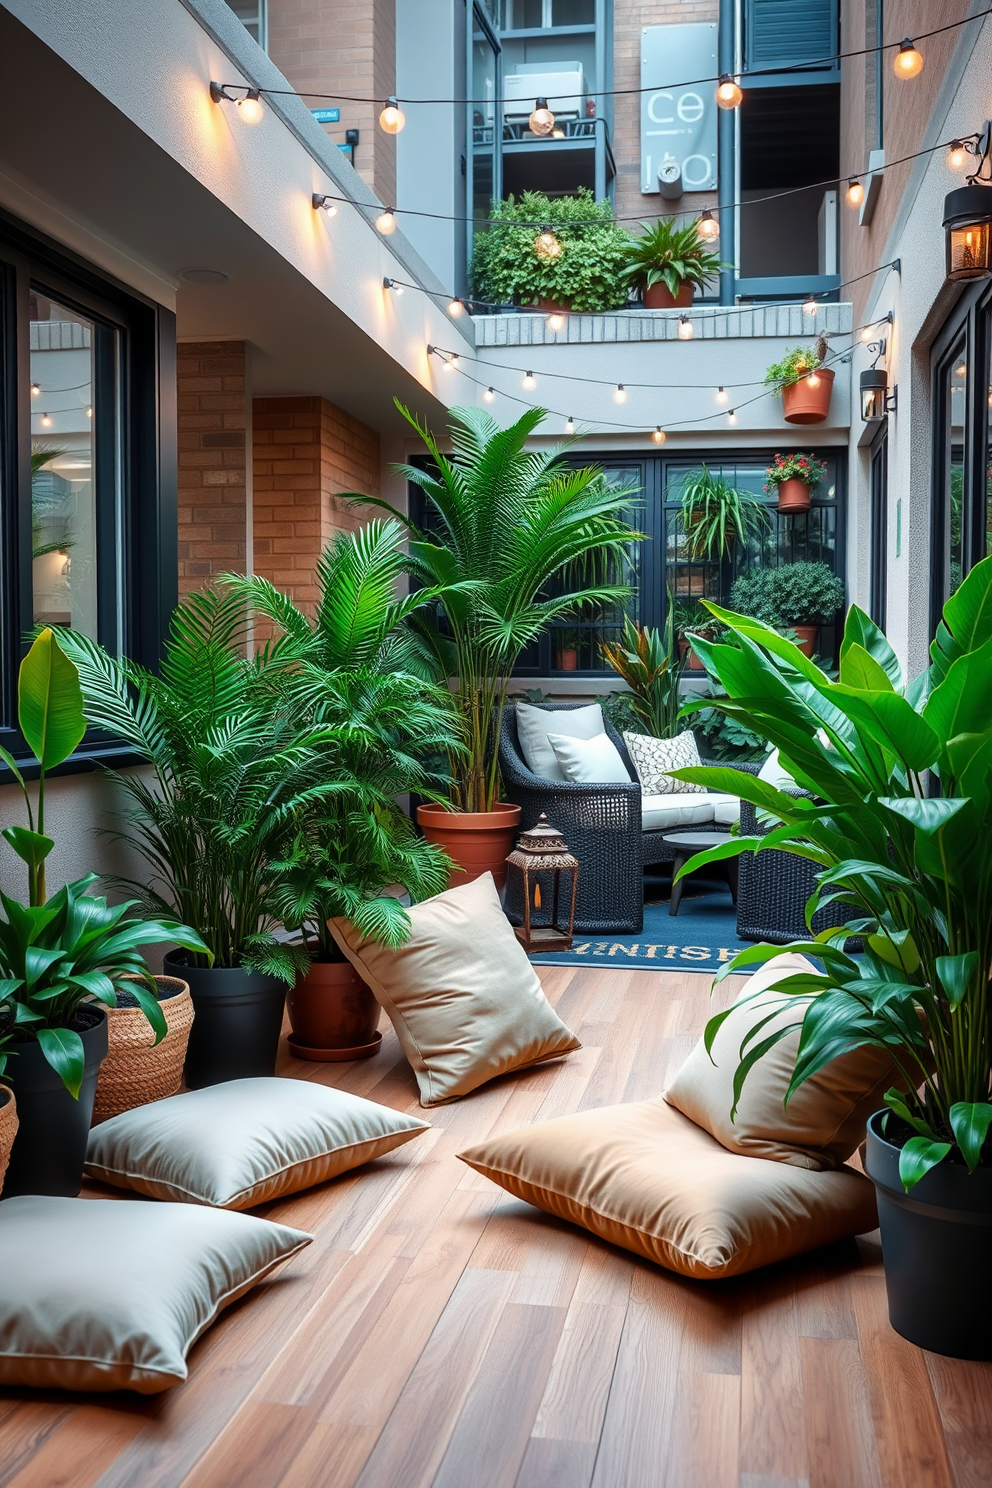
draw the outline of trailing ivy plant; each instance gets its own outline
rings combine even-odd
[[[630,236],[615,219],[612,204],[605,199],[597,203],[589,189],[579,188],[573,196],[551,198],[539,192],[524,192],[518,200],[492,201],[489,226],[475,234],[470,272],[472,297],[491,306],[514,304],[529,306],[547,300],[579,311],[596,312],[622,307],[630,295],[623,273]],[[551,229],[561,248],[555,256],[542,256],[535,244],[544,226]]]

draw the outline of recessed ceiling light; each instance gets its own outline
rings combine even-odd
[[[231,276],[227,273],[218,269],[204,268],[190,268],[179,271],[178,276],[184,282],[201,285],[218,285],[228,282]]]

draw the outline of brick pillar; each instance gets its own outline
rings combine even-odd
[[[251,572],[251,461],[249,421],[246,416],[248,395],[246,344],[240,341],[179,343],[177,350],[177,383],[179,474],[179,591],[181,595],[203,586],[214,575],[225,571]]]
[[[355,530],[362,525],[363,515],[338,498],[339,492],[352,491],[380,495],[380,454],[378,433],[320,397],[255,398],[252,419],[254,572],[266,578],[304,607],[313,607],[317,600],[316,565],[321,551],[339,531]]]

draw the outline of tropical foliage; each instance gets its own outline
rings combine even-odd
[[[579,188],[573,195],[551,198],[539,192],[524,191],[519,199],[493,200],[487,229],[475,233],[470,273],[472,297],[491,306],[510,304],[535,305],[544,300],[591,313],[620,307],[628,300],[628,290],[622,276],[630,235],[615,220],[612,204],[606,199],[597,203],[588,188]],[[551,230],[561,250],[550,256],[540,251],[537,241],[545,228]]]
[[[673,611],[670,604],[663,634],[657,629],[637,626],[630,618],[626,618],[622,640],[612,643],[604,643],[602,649],[605,660],[630,688],[630,708],[646,733],[659,738],[670,738],[679,732],[680,687],[682,668],[675,637]]]
[[[844,602],[844,582],[826,563],[804,561],[772,568],[747,570],[734,581],[730,597],[732,607],[743,614],[780,629],[800,625],[818,625],[831,623]]]
[[[682,524],[690,556],[696,558],[723,558],[737,545],[744,546],[748,539],[770,527],[769,513],[761,498],[747,491],[736,488],[722,477],[710,472],[705,463],[684,477],[680,487]]]
[[[628,597],[622,576],[627,563],[627,546],[638,536],[621,517],[633,500],[632,488],[609,484],[598,467],[575,468],[564,463],[565,447],[527,451],[525,444],[547,415],[533,408],[505,430],[485,410],[462,408],[451,411],[451,455],[444,453],[437,438],[407,410],[397,405],[430,451],[431,468],[403,464],[394,468],[421,491],[428,511],[424,531],[408,521],[412,537],[407,562],[412,578],[437,596],[418,628],[436,656],[439,676],[456,680],[455,696],[467,750],[449,751],[452,805],[466,811],[491,811],[499,798],[497,739],[509,678],[521,652],[555,621]],[[353,499],[389,509],[386,503],[354,492]],[[607,560],[612,573],[604,573],[596,558]]]
[[[849,923],[789,947],[817,957],[823,969],[788,976],[774,989],[796,1009],[786,1028],[768,1036],[761,1025],[744,1045],[735,1081],[735,1098],[761,1052],[792,1030],[802,1028],[790,1093],[844,1049],[872,1045],[888,1050],[901,1076],[886,1098],[888,1138],[901,1146],[900,1173],[907,1191],[934,1165],[951,1158],[973,1169],[992,1162],[988,1133],[992,1119],[992,1042],[990,1038],[992,936],[992,559],[974,567],[945,607],[926,672],[907,685],[894,652],[879,628],[856,606],[849,612],[840,653],[840,678],[834,682],[784,638],[758,621],[708,605],[733,633],[734,645],[696,643],[724,695],[686,704],[686,712],[712,706],[761,734],[779,749],[782,764],[811,796],[796,798],[756,778],[716,767],[676,771],[679,777],[740,794],[778,823],[765,836],[737,838],[694,859],[694,866],[747,851],[781,848],[818,864],[818,887],[807,907],[808,923],[819,906],[841,901],[853,910]],[[763,944],[741,952],[721,970],[720,976],[775,958],[782,949]],[[855,959],[842,949],[848,936],[864,937],[864,955]],[[706,1028],[710,1044],[723,1014]]]
[[[716,278],[724,265],[716,254],[699,238],[695,221],[685,222],[680,218],[662,217],[652,224],[641,222],[641,235],[628,235],[626,247],[626,261],[622,271],[623,278],[635,289],[642,291],[658,283],[664,283],[674,298],[685,283],[701,289]]]

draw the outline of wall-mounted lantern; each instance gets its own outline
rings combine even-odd
[[[951,192],[945,197],[943,222],[946,248],[946,277],[953,281],[965,281],[992,276],[992,166],[990,162],[990,146],[992,142],[992,123],[987,122],[976,144],[970,147],[978,158],[977,170],[967,177],[968,184]]]
[[[889,394],[887,371],[879,368],[872,368],[860,373],[860,384],[861,416],[864,423],[876,423],[882,421],[890,411],[894,411],[896,406],[896,390]]]

